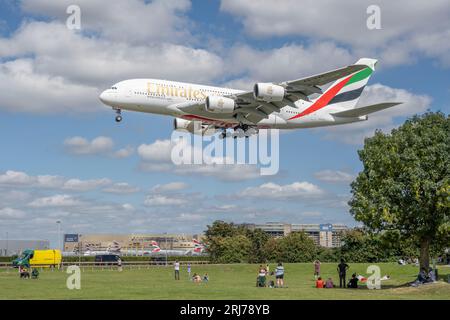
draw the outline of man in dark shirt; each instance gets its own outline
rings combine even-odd
[[[341,259],[341,261],[337,268],[338,274],[339,274],[340,284],[340,288],[344,287],[345,289],[346,285],[346,272],[349,268],[349,267],[344,261],[344,259]]]

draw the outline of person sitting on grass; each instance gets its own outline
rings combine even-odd
[[[347,288],[352,288],[357,289],[358,287],[358,279],[356,273],[352,274],[352,277],[349,282],[347,286],[349,287]]]
[[[31,275],[32,279],[38,279],[39,275],[39,271],[35,268],[33,268]]]
[[[257,283],[257,287],[265,287],[266,285],[266,270],[261,264],[258,272]]]
[[[427,278],[427,282],[434,282],[436,281],[436,277],[435,272],[432,267],[429,267],[428,277]]]
[[[332,280],[332,278],[328,278],[325,284],[325,288],[334,288],[334,284]]]
[[[28,278],[29,280],[30,276],[30,275],[27,268],[23,266],[20,266],[19,268],[20,278],[23,279]]]
[[[202,280],[200,276],[201,275],[199,275],[196,273],[195,272],[192,278],[192,280],[196,283],[200,283]]]
[[[316,281],[316,288],[324,288],[325,282],[321,279],[323,278],[319,277],[318,278]]]
[[[425,268],[421,268],[421,269],[418,275],[416,280],[410,284],[410,285],[415,287],[425,283],[428,282],[428,276]]]

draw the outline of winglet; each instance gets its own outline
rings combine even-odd
[[[376,63],[377,65],[378,60],[369,58],[361,58],[354,64],[359,65],[365,65],[369,67],[374,71],[375,69]]]

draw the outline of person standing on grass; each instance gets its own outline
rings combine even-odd
[[[275,268],[276,283],[277,287],[283,287],[284,285],[284,268],[281,262],[277,264],[279,265]]]
[[[177,261],[176,260],[174,264],[175,280],[180,280],[180,274],[179,276],[180,267],[180,263]]]
[[[187,265],[187,270],[189,279],[191,279],[191,265],[189,262]]]
[[[316,281],[317,279],[320,275],[320,268],[321,264],[319,260],[318,259],[314,261],[314,277]]]
[[[344,259],[342,259],[341,258],[340,263],[337,268],[337,269],[339,276],[340,284],[340,288],[344,287],[345,289],[346,285],[346,273],[349,268],[348,264],[345,263]]]

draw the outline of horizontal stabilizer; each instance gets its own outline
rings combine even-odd
[[[334,113],[332,113],[333,116],[344,117],[358,117],[366,115],[385,109],[401,104],[401,102],[393,102],[391,103],[381,103],[367,106],[343,111]]]

